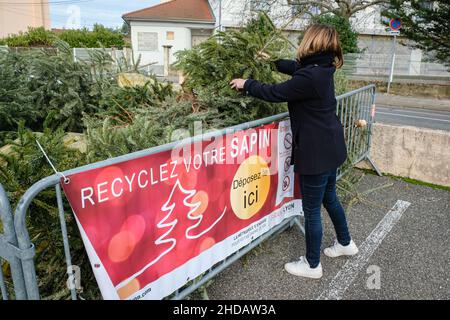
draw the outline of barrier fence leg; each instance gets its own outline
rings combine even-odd
[[[371,95],[371,106],[369,122],[369,129],[368,146],[368,150],[367,154],[365,158],[370,164],[374,169],[379,176],[383,176],[381,172],[375,164],[370,157],[370,152],[372,144],[373,125],[375,122],[376,107],[375,100],[376,88],[375,90],[375,86],[372,90]]]
[[[55,185],[56,192],[58,209],[61,228],[63,240],[64,250],[67,268],[69,290],[70,290],[72,300],[77,300],[76,284],[77,280],[75,277],[75,274],[72,263],[68,236],[67,229],[65,221],[65,216],[63,203],[62,199],[61,188],[59,184]]]
[[[3,225],[3,238],[11,245],[17,247],[18,243],[13,221],[12,210],[6,193],[2,185],[0,183],[0,221]],[[24,276],[22,268],[21,261],[16,255],[6,260],[8,261],[16,300],[25,300],[27,297]],[[0,284],[2,284],[1,290],[3,293],[3,299],[8,298],[8,294],[4,279],[0,279]],[[3,266],[1,258],[0,259],[0,268]],[[0,275],[3,275],[1,269],[0,271]]]
[[[367,160],[374,169],[379,176],[382,176],[382,173],[381,172],[376,165],[372,160],[370,157],[371,156],[367,156],[366,158]]]
[[[23,251],[27,251],[31,252],[25,257],[22,257],[21,262],[23,272],[23,276],[25,284],[26,296],[26,300],[39,300],[40,298],[38,285],[34,261],[35,252],[34,251],[34,245],[31,243],[26,225],[26,211],[30,202],[31,202],[33,198],[23,198],[19,202],[16,209],[14,217],[14,221],[19,249]]]
[[[298,216],[293,219],[294,224],[299,230],[302,234],[303,236],[305,233],[304,225],[301,223],[300,218],[300,216],[299,218]]]

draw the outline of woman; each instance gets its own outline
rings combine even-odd
[[[302,256],[299,260],[285,264],[286,271],[297,276],[319,279],[322,275],[322,267],[320,261],[320,251],[322,238],[321,203],[325,207],[333,223],[337,237],[334,245],[325,249],[324,254],[330,257],[349,256],[357,253],[358,249],[350,236],[344,211],[336,195],[336,172],[338,167],[343,164],[347,156],[342,124],[336,114],[336,103],[333,76],[336,68],[340,68],[344,62],[338,35],[333,27],[321,24],[314,24],[307,29],[297,52],[297,61],[283,60],[276,61],[277,70],[293,77],[289,80],[280,84],[270,85],[261,83],[253,79],[233,79],[230,84],[234,89],[243,90],[247,94],[271,102],[288,102],[289,113],[294,140],[291,163],[299,176],[305,222],[306,256]]]

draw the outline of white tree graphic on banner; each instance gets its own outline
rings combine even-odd
[[[188,190],[183,187],[178,179],[177,179],[172,189],[168,199],[161,207],[161,211],[167,213],[157,224],[157,229],[166,229],[165,231],[154,243],[158,246],[166,244],[171,244],[168,248],[161,253],[153,260],[146,265],[140,270],[128,278],[117,285],[116,289],[123,287],[146,270],[156,263],[163,257],[174,249],[177,243],[177,241],[171,234],[173,230],[178,223],[178,219],[172,215],[177,203],[175,203],[172,199],[176,190],[180,191],[187,196],[183,199],[183,204],[188,208],[190,208],[187,214],[187,218],[192,221],[198,221],[193,225],[188,227],[185,233],[186,239],[195,239],[199,238],[211,230],[225,215],[227,207],[225,207],[222,213],[210,226],[196,234],[190,234],[198,230],[203,220],[203,214],[199,214],[195,215],[195,213],[202,203],[199,201],[192,203],[191,198],[198,192],[195,190]]]

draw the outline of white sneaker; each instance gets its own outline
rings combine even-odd
[[[285,264],[285,270],[289,273],[298,276],[310,278],[317,279],[321,278],[323,273],[322,270],[322,266],[319,262],[319,265],[315,268],[311,268],[305,256],[303,256],[297,261],[291,262]]]
[[[359,250],[353,240],[351,240],[349,244],[346,246],[341,245],[336,239],[334,245],[324,249],[324,254],[329,257],[333,258],[345,255],[346,256],[352,256],[358,253]]]

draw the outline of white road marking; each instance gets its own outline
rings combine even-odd
[[[427,110],[421,111],[417,110],[403,109],[388,107],[377,106],[377,110],[382,110],[379,112],[391,112],[393,113],[398,112],[399,114],[406,113],[411,113],[424,115],[437,116],[450,117],[450,112],[439,111],[429,112],[425,111]]]
[[[404,117],[420,119],[431,120],[435,121],[450,122],[450,120],[440,119],[436,118],[424,117],[408,115],[399,114],[386,112],[381,112],[379,111],[375,113],[377,114],[390,115],[401,117]]]
[[[338,300],[342,299],[343,295],[365,265],[386,236],[390,232],[393,227],[399,220],[411,203],[406,201],[398,200],[393,207],[383,218],[367,238],[359,247],[359,253],[348,260],[342,268],[332,280],[328,288],[321,293],[316,299],[319,300]]]

